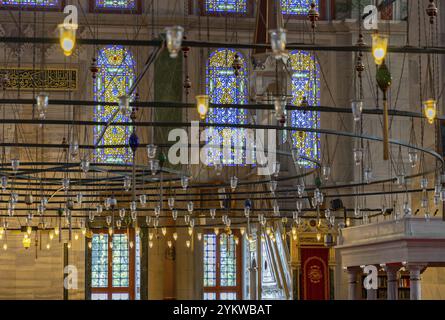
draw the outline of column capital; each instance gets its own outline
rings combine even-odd
[[[417,272],[415,271],[417,271],[421,273],[426,269],[428,264],[426,263],[407,263],[406,265],[405,263],[405,268],[409,271]]]

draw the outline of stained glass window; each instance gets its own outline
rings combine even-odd
[[[211,53],[207,64],[206,91],[210,98],[210,102],[216,104],[245,104],[248,100],[247,68],[245,60],[242,54],[232,49],[217,49]],[[208,131],[211,137],[207,144],[219,146],[222,148],[216,149],[210,149],[208,155],[210,164],[215,163],[220,163],[228,165],[243,164],[245,157],[245,153],[242,149],[245,145],[243,129],[220,127],[209,127]],[[211,108],[207,116],[207,122],[212,123],[242,124],[246,122],[247,117],[245,109],[233,108]],[[241,67],[236,74],[232,64],[237,54],[241,63]],[[229,152],[223,152],[223,147],[230,148]]]
[[[98,287],[102,288],[108,286],[108,235],[100,234],[94,234],[92,240],[92,275],[91,279],[92,283],[92,287]]]
[[[314,3],[314,0],[281,0],[282,13],[284,14],[295,15],[307,15],[311,7],[310,6],[313,1]],[[317,11],[319,12],[319,1],[317,0],[315,2]]]
[[[99,51],[97,62],[99,70],[94,85],[94,95],[96,101],[105,102],[118,102],[120,96],[125,95],[135,79],[135,62],[130,51],[121,46],[107,46]],[[104,163],[124,163],[130,161],[132,152],[129,148],[115,148],[99,148],[95,150],[96,161]],[[128,139],[132,130],[131,126],[122,126],[110,125],[107,129],[99,145],[121,145],[128,144]],[[104,122],[108,121],[113,113],[118,109],[118,106],[96,106],[94,121]],[[130,122],[129,117],[119,112],[113,122]],[[101,133],[103,127],[99,125],[94,128],[94,132],[96,139]]]
[[[241,260],[241,253],[240,246],[236,246],[235,234],[228,235],[224,233],[217,235],[213,233],[204,234],[203,241],[203,253],[204,272],[203,277],[204,289],[203,298],[206,300],[235,300],[240,294],[241,290],[239,277],[240,269],[239,263]]]
[[[98,9],[119,9],[132,10],[136,10],[137,8],[137,0],[94,0],[95,2],[95,8]]]
[[[290,63],[292,71],[292,104],[296,106],[300,106],[304,98],[307,100],[309,106],[319,106],[320,102],[320,83],[319,66],[314,55],[310,53],[302,51],[292,51],[290,55]],[[320,133],[300,131],[292,131],[292,141],[293,147],[298,151],[299,155],[318,160],[320,156]],[[320,116],[318,111],[305,111],[293,110],[291,113],[291,126],[302,128],[310,128],[314,129],[319,128]],[[314,163],[300,158],[299,164],[306,167],[314,167]]]
[[[2,6],[7,6],[16,7],[23,6],[21,7],[40,8],[61,8],[61,0],[0,0],[1,7]]]
[[[133,283],[135,278],[138,283],[140,280],[140,269],[134,267],[135,264],[140,264],[140,257],[136,252],[134,244],[130,243],[129,238],[126,233],[116,231],[111,237],[106,233],[94,233],[91,242],[91,299],[96,300],[126,300],[140,297],[136,292],[135,288],[141,286],[137,283]],[[136,246],[140,245],[140,241],[136,241]],[[134,275],[130,270],[136,271]]]
[[[247,0],[205,0],[205,12],[208,13],[247,13]]]

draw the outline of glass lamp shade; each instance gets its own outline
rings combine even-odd
[[[151,171],[152,175],[156,175],[160,168],[160,164],[159,160],[155,159],[151,159],[153,160],[149,160],[149,167]]]
[[[271,180],[269,184],[270,191],[273,193],[276,191],[277,185],[277,181],[275,180]]]
[[[119,109],[122,115],[129,116],[131,112],[130,105],[130,97],[126,96],[128,95],[124,95],[119,97]]]
[[[298,186],[297,184],[297,193],[299,198],[302,198],[304,193],[305,187],[303,184],[299,184]]]
[[[192,213],[194,209],[194,203],[191,201],[189,201],[187,205],[187,209],[189,213]]]
[[[364,180],[366,183],[370,183],[373,177],[373,173],[371,168],[366,168],[364,171]]]
[[[64,178],[62,181],[62,186],[64,190],[64,191],[68,191],[70,184],[70,179],[68,178]]]
[[[153,144],[149,144],[148,146],[147,144],[147,155],[149,159],[151,159],[155,158],[157,150],[157,146]]]
[[[70,56],[72,53],[74,49],[76,41],[76,32],[78,28],[78,24],[70,24],[64,23],[58,25],[59,35],[59,39],[60,45],[63,51],[65,56]]]
[[[175,198],[173,197],[169,197],[168,200],[168,205],[170,209],[173,209],[175,201]]]
[[[5,191],[7,187],[8,181],[7,177],[6,176],[2,176],[1,179],[1,186],[3,191]]]
[[[134,211],[135,213],[137,209],[137,205],[136,201],[131,201],[130,206],[130,210],[133,214]]]
[[[331,172],[331,170],[330,166],[326,165],[324,166],[322,166],[322,175],[324,179],[324,180],[328,180]]]
[[[82,158],[80,165],[82,170],[85,174],[89,171],[90,165],[90,164],[89,160],[84,158],[83,160]]]
[[[125,191],[129,192],[128,191],[130,190],[131,184],[131,178],[129,177],[125,177],[124,180],[123,184]]]
[[[421,178],[420,183],[420,188],[424,190],[428,187],[428,179],[426,178]]]
[[[388,44],[388,36],[376,33],[372,35],[372,52],[375,62],[377,65],[381,65],[386,57]]]
[[[48,106],[48,94],[43,92],[40,92],[36,97],[36,103],[37,111],[39,114],[41,118],[43,118],[45,117]]]
[[[236,176],[232,176],[230,180],[230,185],[232,190],[235,190],[237,188],[238,182],[238,178]]]
[[[72,159],[73,157],[73,159],[78,155],[79,151],[79,144],[77,139],[75,138],[74,137],[70,143],[69,148],[69,153]]]
[[[147,196],[145,194],[141,194],[140,196],[139,194],[139,200],[142,206],[145,206],[147,201]]]
[[[354,121],[358,122],[361,118],[363,107],[363,101],[359,100],[353,100],[351,103],[351,107]]]
[[[175,58],[177,57],[180,50],[181,50],[181,46],[184,33],[184,28],[180,26],[171,26],[173,27],[168,27],[165,29],[166,33],[166,44],[171,58]]]
[[[11,162],[11,166],[14,173],[16,173],[18,170],[20,164],[20,160],[18,159],[12,159]]]
[[[120,210],[119,208],[119,217],[122,219],[124,219],[126,215],[126,211],[125,208],[121,208]]]
[[[207,95],[197,95],[196,98],[196,103],[197,111],[199,115],[201,120],[205,120],[207,114],[209,109],[209,96]]]
[[[423,102],[423,104],[425,117],[427,118],[429,124],[433,124],[437,114],[437,104],[436,100],[432,99],[429,99]]]
[[[284,57],[285,56],[286,42],[286,30],[282,28],[277,28],[279,29],[271,30],[269,31],[270,41],[273,54],[273,55],[276,59],[280,59]]]
[[[360,165],[363,159],[363,150],[360,148],[355,148],[353,152],[354,157],[354,161],[356,165]]]
[[[181,179],[181,185],[184,191],[185,190],[186,190],[188,186],[189,182],[189,178],[186,176],[182,176]]]
[[[176,220],[178,215],[178,211],[176,210],[172,210],[172,216],[173,220]]]
[[[410,150],[408,153],[409,162],[411,165],[411,167],[415,167],[417,165],[418,161],[418,155],[417,151],[413,150]]]
[[[216,215],[216,209],[214,208],[212,208],[209,210],[210,216],[213,220],[214,219]]]
[[[282,119],[285,113],[286,107],[286,98],[284,97],[275,97],[274,100],[274,106],[276,119],[279,121]]]

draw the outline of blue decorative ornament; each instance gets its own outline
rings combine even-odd
[[[134,132],[130,135],[129,140],[129,145],[133,152],[134,154],[139,145],[139,139],[136,133]]]

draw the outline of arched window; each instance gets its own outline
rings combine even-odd
[[[307,100],[309,106],[319,106],[320,102],[320,85],[319,66],[314,55],[303,51],[292,51],[290,55],[290,63],[292,71],[292,104],[296,106],[300,106],[304,98]],[[297,149],[300,155],[313,159],[319,159],[320,154],[320,134],[312,132],[292,131],[292,147]],[[318,111],[305,111],[293,110],[291,113],[291,126],[303,128],[319,128],[319,122],[320,116]],[[311,162],[302,159],[298,161],[302,166],[311,167],[315,165]]]
[[[205,0],[204,11],[206,13],[216,14],[221,13],[228,13],[243,14],[248,12],[247,4],[247,0]]]
[[[23,7],[31,9],[38,9],[42,8],[55,9],[61,9],[62,4],[62,0],[0,0],[1,7],[6,7],[4,8],[13,7]]]
[[[135,79],[135,62],[132,55],[128,50],[121,46],[108,46],[98,51],[97,63],[99,70],[94,85],[94,92],[95,100],[101,102],[118,102],[120,96],[125,95]],[[131,158],[131,152],[130,148],[99,148],[95,150],[96,161],[104,163],[122,163],[129,162]],[[128,139],[132,130],[131,126],[122,126],[110,125],[107,129],[99,145],[119,145],[128,144]],[[119,106],[96,106],[94,120],[100,122],[107,122],[118,107]],[[129,122],[130,118],[120,113],[114,118],[114,122]],[[95,127],[94,134],[96,140],[102,131],[103,127],[99,125]]]
[[[307,15],[310,9],[310,6],[313,1],[314,0],[281,0],[282,13],[284,14],[291,15]],[[317,11],[319,11],[319,0],[315,1]]]
[[[207,63],[206,86],[206,91],[209,96],[211,103],[218,104],[246,104],[248,99],[247,66],[244,58],[242,54],[232,49],[217,49],[211,53]],[[245,153],[242,149],[245,144],[243,137],[243,129],[223,127],[208,127],[213,141],[208,144],[220,146],[220,150],[210,150],[209,155],[210,159],[209,163],[219,163],[231,165],[244,163]],[[238,108],[213,108],[208,111],[207,122],[212,123],[241,124],[246,123],[246,110]],[[235,54],[239,56],[241,63],[241,67],[236,75],[233,65]],[[229,154],[224,154],[222,146],[231,147]]]

